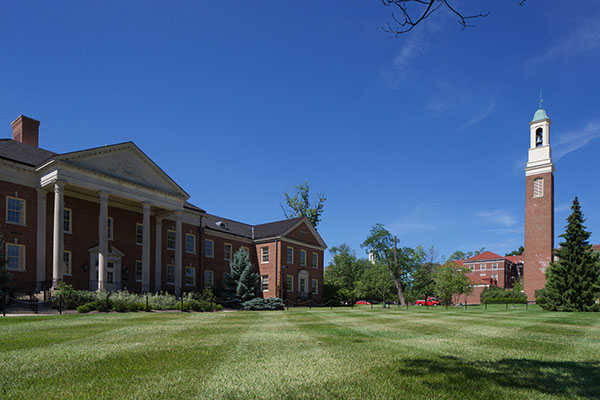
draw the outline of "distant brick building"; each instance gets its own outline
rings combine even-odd
[[[483,290],[492,286],[507,289],[512,288],[514,283],[522,275],[523,261],[522,256],[501,256],[490,251],[487,251],[465,260],[458,261],[459,264],[471,271],[465,275],[471,280],[472,292],[467,296],[463,295],[459,297],[459,302],[471,304],[480,304],[480,295]]]
[[[178,293],[222,286],[234,252],[245,247],[261,278],[261,287],[264,298],[278,296],[294,300],[311,298],[319,303],[323,289],[323,252],[327,245],[305,217],[257,225],[250,225],[215,216],[188,202],[189,195],[133,143],[129,142],[61,154],[38,148],[39,121],[21,116],[12,123],[13,139],[0,139],[0,206],[4,213],[0,220],[0,232],[5,240],[8,265],[18,292],[31,293],[46,289],[63,280],[78,289],[94,290],[101,288],[116,290],[123,288],[137,292],[163,290]]]

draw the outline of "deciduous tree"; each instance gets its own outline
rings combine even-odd
[[[310,188],[308,182],[304,181],[304,183],[298,186],[295,186],[296,190],[293,196],[283,191],[284,203],[281,207],[285,217],[289,219],[303,216],[307,217],[315,229],[321,220],[321,216],[324,210],[324,204],[327,198],[322,194],[317,194],[313,203],[311,205],[310,196]]]
[[[468,294],[472,291],[469,278],[465,275],[468,270],[462,267],[458,264],[452,261],[449,261],[435,272],[434,276],[435,288],[435,292],[442,304],[452,304],[453,296],[458,303],[458,298],[463,294]]]
[[[376,224],[371,228],[369,237],[360,245],[369,252],[373,252],[379,262],[383,263],[387,267],[389,275],[393,280],[396,287],[398,298],[401,304],[406,305],[405,301],[404,292],[410,279],[412,273],[415,269],[423,260],[423,254],[408,247],[397,249],[397,238],[392,236],[390,232],[386,230],[382,224]]]

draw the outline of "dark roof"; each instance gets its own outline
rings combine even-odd
[[[36,166],[56,155],[56,153],[30,145],[9,139],[0,139],[0,158],[2,158],[14,161],[31,166]]]
[[[300,217],[296,218],[283,220],[257,225],[255,227],[255,239],[265,238],[270,237],[281,235],[302,219],[304,217]]]
[[[198,207],[187,201],[184,204],[184,208],[191,209],[189,210],[197,211],[203,213],[206,211]]]
[[[213,215],[209,214],[206,214],[205,219],[205,227],[208,229],[253,239],[257,239],[280,236],[302,219],[302,217],[298,218],[282,220],[253,226],[252,225]]]
[[[252,238],[252,226],[248,224],[243,223],[229,219],[209,214],[206,214],[205,218],[205,227],[209,229],[243,237]],[[218,222],[221,222],[222,224],[217,225]]]

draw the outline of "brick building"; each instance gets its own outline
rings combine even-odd
[[[233,254],[242,247],[246,248],[261,278],[263,297],[279,296],[292,300],[310,298],[320,302],[323,286],[323,253],[327,245],[305,217],[257,225],[250,225],[215,216],[188,202],[189,195],[132,142],[128,142],[61,154],[38,148],[39,122],[21,115],[12,123],[13,139],[0,139],[0,206],[4,213],[0,220],[0,232],[4,237],[9,270],[19,293],[39,292],[64,281],[79,289],[95,290],[102,288],[109,290],[126,289],[137,292],[164,290],[177,293],[221,286]]]
[[[458,263],[471,271],[465,275],[470,279],[473,290],[468,296],[461,296],[459,302],[471,304],[480,304],[480,296],[482,291],[486,288],[493,286],[506,289],[512,288],[515,281],[519,279],[522,275],[523,265],[523,256],[501,256],[490,251],[487,251],[468,259],[459,261]]]

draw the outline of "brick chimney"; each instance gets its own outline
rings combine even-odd
[[[35,120],[27,117],[21,114],[16,120],[12,122],[13,136],[13,140],[37,147],[38,147],[38,143],[39,129],[40,121]]]

